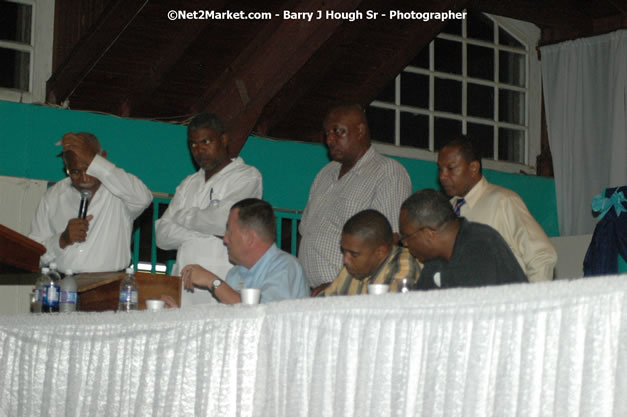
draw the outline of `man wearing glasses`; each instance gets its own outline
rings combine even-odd
[[[369,130],[363,109],[358,105],[344,105],[332,109],[324,119],[323,127],[331,161],[318,173],[311,187],[307,204],[299,228],[302,237],[299,248],[299,258],[311,286],[315,288],[332,282],[343,266],[340,242],[342,227],[351,216],[364,209],[374,209],[382,213],[396,229],[398,222],[398,216],[401,203],[411,192],[411,182],[406,170],[399,163],[376,152],[371,145]]]
[[[40,263],[47,264],[54,261],[63,273],[70,268],[74,272],[100,272],[121,270],[130,264],[130,241],[133,222],[152,201],[152,194],[141,180],[119,168],[106,159],[106,152],[102,149],[97,137],[89,132],[66,133],[58,144],[63,145],[62,154],[68,176],[47,190],[40,203],[32,224],[31,238],[43,244],[46,248],[46,252],[41,258]],[[84,208],[84,217],[79,215],[79,208]]]
[[[523,282],[529,282],[507,244],[497,231],[486,225],[470,222],[463,218],[457,217],[447,198],[443,194],[431,189],[424,189],[410,196],[402,205],[400,215],[401,241],[424,266],[416,289],[424,289],[481,286]]]

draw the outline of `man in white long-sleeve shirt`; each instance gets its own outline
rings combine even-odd
[[[43,244],[46,248],[46,252],[41,258],[42,265],[55,261],[62,272],[70,269],[74,272],[97,272],[121,270],[130,264],[130,243],[133,221],[152,202],[152,194],[141,180],[109,162],[97,138],[91,133],[82,132],[65,134],[60,143],[63,147],[63,158],[68,176],[47,190],[41,201],[32,224],[31,238]],[[90,191],[90,195],[86,219],[77,218],[81,202],[82,191]]]
[[[228,254],[222,240],[231,206],[242,199],[253,197],[262,198],[262,177],[257,169],[244,163],[240,157],[230,159],[228,155],[229,137],[220,118],[213,114],[201,113],[193,118],[188,126],[187,135],[187,143],[193,158],[200,169],[182,181],[163,216],[155,223],[157,246],[166,250],[177,249],[177,259],[172,274],[177,276],[187,264],[197,264],[224,279],[233,265],[228,261]],[[181,305],[210,302],[213,298],[208,291],[183,292]]]

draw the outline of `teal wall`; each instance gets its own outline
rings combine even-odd
[[[54,145],[67,131],[89,131],[98,136],[111,161],[141,178],[152,191],[172,193],[183,178],[193,172],[194,168],[185,143],[185,127],[165,123],[124,119],[111,116],[31,105],[0,101],[0,175],[57,181],[64,177],[62,160],[55,157],[60,151],[60,147]],[[304,209],[310,185],[319,169],[328,162],[326,149],[323,145],[254,137],[250,137],[240,154],[246,162],[257,167],[262,173],[264,180],[264,196],[273,206],[292,209]],[[490,181],[512,189],[519,193],[549,236],[559,236],[554,183],[552,179],[484,170],[485,177]],[[435,163],[405,158],[396,158],[409,172],[414,190],[430,187],[437,188],[437,168]]]

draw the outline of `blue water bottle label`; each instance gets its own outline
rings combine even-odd
[[[73,291],[61,291],[60,298],[60,303],[69,304],[76,304],[77,302],[77,292]]]
[[[137,291],[127,290],[122,290],[120,294],[120,302],[125,303],[136,304],[138,301],[138,295]]]
[[[57,285],[48,285],[43,290],[43,306],[58,307],[59,303],[60,287]]]

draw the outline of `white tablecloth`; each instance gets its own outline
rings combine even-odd
[[[13,416],[335,416],[594,416],[627,416],[627,276],[474,289],[289,301],[258,306],[199,305],[192,309],[157,312],[59,314],[0,317],[0,415]]]

